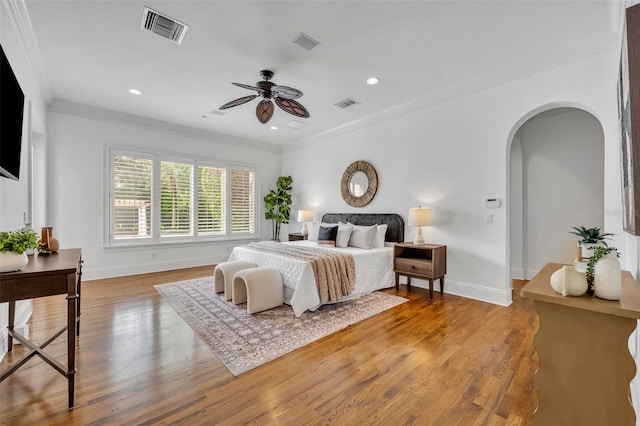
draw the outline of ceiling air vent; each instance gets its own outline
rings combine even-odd
[[[301,34],[293,41],[296,44],[309,51],[319,44],[319,43],[310,37],[303,33],[299,33]]]
[[[188,26],[176,20],[165,15],[163,15],[145,6],[144,9],[140,28],[144,30],[149,31],[178,44],[182,44],[181,43],[188,28]]]
[[[360,103],[350,98],[347,98],[335,104],[337,106],[344,109],[356,104]]]

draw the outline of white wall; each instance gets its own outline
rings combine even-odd
[[[0,178],[0,230],[15,230],[24,227],[25,213],[29,213],[29,148],[31,140],[37,135],[44,135],[46,131],[46,124],[43,119],[49,94],[41,73],[36,65],[38,54],[30,29],[23,24],[29,20],[23,3],[10,0],[0,1],[0,42],[25,96],[25,110],[23,126],[20,179],[16,181]],[[15,325],[19,331],[28,334],[27,322],[32,312],[32,301],[21,301],[16,303]],[[8,309],[7,303],[0,303],[0,360],[6,352]],[[46,153],[46,139],[39,138],[40,153]],[[38,204],[33,207],[40,212],[46,207],[42,204]],[[44,157],[40,156],[37,160],[44,161]]]
[[[421,204],[433,207],[434,225],[424,230],[426,241],[448,245],[447,291],[505,305],[511,302],[510,272],[508,268],[509,242],[506,208],[511,141],[522,123],[542,110],[561,104],[581,106],[595,115],[602,124],[605,141],[605,204],[620,205],[616,87],[618,51],[612,50],[573,63],[398,117],[388,119],[371,126],[325,139],[321,142],[286,150],[283,156],[283,172],[293,176],[296,182],[294,193],[299,204],[295,208],[312,208],[318,220],[323,212],[357,211],[345,205],[340,196],[340,178],[345,168],[354,160],[367,160],[376,167],[379,179],[378,193],[370,205],[359,210],[366,212],[394,212],[406,217],[409,208]],[[485,197],[502,198],[502,208],[486,210],[482,202]],[[610,217],[604,220],[609,232],[621,232],[620,217]],[[415,230],[407,226],[406,239],[412,240]],[[486,223],[486,216],[489,212],[494,214],[494,223]]]
[[[181,134],[178,127],[173,130],[168,124],[56,101],[48,113],[50,167],[49,172],[49,224],[54,227],[54,236],[59,240],[61,248],[81,247],[84,261],[83,279],[101,278],[211,264],[226,260],[232,247],[247,241],[228,241],[177,246],[158,245],[141,248],[106,248],[103,240],[107,181],[106,144],[113,144],[165,153],[256,165],[259,175],[258,208],[263,211],[262,198],[274,184],[280,170],[280,153],[278,147],[264,144],[250,148],[232,145],[233,138],[222,140],[187,133]],[[268,239],[270,229],[261,212],[259,218],[262,236]]]
[[[510,169],[511,173],[510,190],[510,200],[509,205],[505,207],[510,209],[510,255],[511,277],[515,279],[525,279],[523,255],[523,194],[524,190],[523,183],[523,176],[522,172],[523,168],[522,150],[520,141],[517,134],[511,146],[511,150]]]
[[[602,129],[595,117],[585,111],[568,108],[559,108],[533,117],[518,130],[517,137],[520,141],[523,169],[523,225],[522,240],[523,266],[526,278],[530,279],[549,261],[572,264],[576,256],[576,243],[580,238],[569,233],[571,226],[604,227],[604,143]],[[512,179],[517,178],[513,169]]]

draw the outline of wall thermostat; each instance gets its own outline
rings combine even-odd
[[[487,198],[484,200],[484,204],[486,208],[499,208],[501,203],[499,198]]]

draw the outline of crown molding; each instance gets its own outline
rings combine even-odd
[[[0,3],[0,13],[3,17],[3,22],[9,25],[9,30],[15,35],[18,41],[33,75],[35,83],[38,85],[38,91],[42,99],[43,105],[49,104],[53,96],[53,93],[49,79],[45,71],[38,44],[24,0],[2,0]]]
[[[242,148],[274,153],[281,153],[281,147],[277,145],[246,139],[209,131],[130,114],[95,107],[58,99],[55,99],[48,107],[49,112],[71,115],[135,127],[199,139],[208,142],[214,142]]]

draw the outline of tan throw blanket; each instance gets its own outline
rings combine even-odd
[[[249,243],[246,247],[255,250],[274,253],[293,258],[310,262],[316,281],[321,303],[340,301],[342,297],[351,293],[355,286],[355,262],[351,254],[332,252],[314,247],[302,246],[296,246],[269,241]]]

